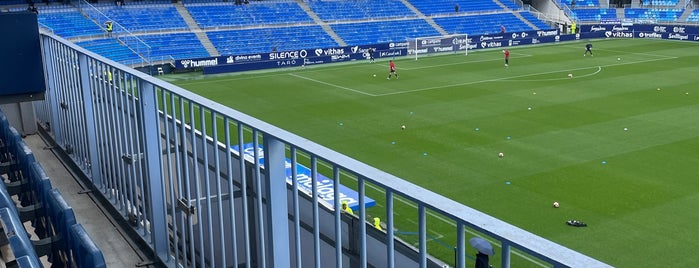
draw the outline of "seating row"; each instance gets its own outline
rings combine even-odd
[[[10,255],[3,252],[2,258],[7,266],[30,267],[42,267],[40,257],[47,256],[52,267],[107,267],[101,251],[88,236],[82,225],[77,223],[72,209],[64,199],[58,190],[52,188],[50,181],[40,164],[36,161],[29,147],[25,144],[20,135],[9,123],[4,114],[0,110],[0,177],[3,181],[0,185],[0,229],[0,246],[8,246]],[[31,224],[33,231],[28,232],[24,223]]]

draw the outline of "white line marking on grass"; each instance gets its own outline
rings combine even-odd
[[[365,95],[374,97],[377,96],[377,95],[350,88],[330,83],[310,78],[299,75],[293,73],[289,73],[288,75],[303,79],[322,84],[346,90]]]
[[[403,70],[415,70],[432,68],[457,65],[474,63],[483,62],[497,61],[501,61],[504,59],[500,58],[494,58],[492,59],[488,59],[469,61],[458,62],[452,63],[433,65],[429,65],[411,68],[400,68]],[[534,55],[520,53],[516,53],[524,56],[518,57],[510,57],[513,58],[522,58],[531,57]],[[511,54],[515,55],[517,54],[513,53]]]
[[[669,56],[656,54],[637,52],[631,52],[618,50],[606,49],[596,49],[599,51],[605,51],[621,53],[627,54],[631,54],[649,56],[660,57],[668,59],[675,59],[679,57]]]
[[[560,70],[543,72],[528,74],[506,77],[496,78],[483,80],[471,81],[462,83],[450,84],[439,86],[415,89],[411,90],[402,91],[379,94],[376,94],[372,96],[384,96],[395,95],[425,91],[460,86],[484,83],[490,82],[509,81],[523,81],[515,79],[517,78],[533,76],[557,73],[561,73],[580,70],[589,69],[595,67],[582,67],[580,68],[576,68],[564,70]],[[626,65],[649,62],[665,60],[679,58],[677,57],[661,56],[664,58],[653,59],[638,61],[619,63],[597,66],[598,68],[607,67]],[[531,80],[534,81],[540,81],[538,80]]]
[[[518,79],[508,80],[506,81],[526,82],[537,82],[550,81],[565,80],[570,79],[572,78],[565,77],[561,77],[559,78],[539,79]],[[574,76],[574,78],[582,78],[592,76],[597,74],[601,72],[602,69],[601,66],[597,66],[597,70],[595,72],[583,75],[578,76]],[[588,68],[584,68],[587,69],[596,68],[594,67],[590,67]]]

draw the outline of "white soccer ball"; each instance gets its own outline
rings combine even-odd
[[[402,130],[405,130],[406,128],[405,124],[404,126],[403,124],[401,127]]]
[[[557,208],[561,205],[557,202],[553,202],[553,207],[555,208]]]
[[[376,74],[373,74],[373,77],[376,77]]]
[[[571,74],[570,72],[568,75],[569,78],[572,78],[573,76],[572,72]]]
[[[622,58],[617,58],[618,61],[622,60],[620,59]]]
[[[503,158],[504,156],[505,155],[501,152],[499,152],[498,155],[499,158]]]

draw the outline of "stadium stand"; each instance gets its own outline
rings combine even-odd
[[[691,14],[687,17],[686,21],[689,22],[695,22],[695,23],[699,22],[699,9],[694,9]]]
[[[96,8],[131,32],[146,31],[158,31],[180,29],[188,29],[188,27],[183,19],[172,4],[139,4],[136,2],[128,5],[119,7],[112,4],[107,4],[97,5]]]
[[[486,34],[491,33],[498,33],[501,31],[500,26],[504,26],[509,32],[534,30],[524,23],[517,17],[511,13],[497,13],[492,14],[444,17],[436,18],[433,20],[445,30],[450,33]]]
[[[314,0],[307,3],[315,13],[324,21],[335,21],[356,20],[384,18],[416,17],[416,14],[409,9],[399,0],[375,1],[366,0],[352,1],[326,1]]]
[[[503,11],[503,8],[491,0],[480,0],[466,1],[462,0],[453,2],[449,1],[427,1],[413,0],[409,2],[419,10],[423,14],[428,16],[442,14],[454,14],[454,4],[459,4],[459,13],[481,13],[485,11]]]
[[[99,39],[88,41],[77,42],[77,44],[87,49],[104,56],[116,61],[123,62],[133,61],[140,59],[139,55],[132,51],[129,47],[125,46],[116,39],[108,38],[110,39]]]
[[[547,24],[547,23],[536,17],[530,12],[519,12],[518,14],[528,21],[532,24],[540,29],[548,29],[552,27]]]
[[[413,19],[411,20],[400,20],[339,24],[332,25],[333,30],[349,45],[371,44],[387,42],[403,42],[409,37],[432,36],[440,35],[441,34],[425,21],[420,19]]]
[[[600,5],[598,0],[561,0],[560,2],[572,8],[589,7],[599,7]]]
[[[259,28],[208,32],[207,34],[210,40],[222,55],[232,55],[262,53],[267,53],[276,49],[278,51],[284,51],[309,48],[321,48],[337,46],[337,43],[319,26],[297,26],[293,27],[269,28]]]
[[[301,8],[296,2],[275,2],[270,3],[264,2],[255,2],[245,5],[235,5],[231,2],[227,3],[200,3],[186,4],[187,9],[201,29],[206,29],[230,26],[256,26],[268,24],[280,24],[309,23],[314,22]]]
[[[573,9],[572,11],[575,15],[578,20],[583,21],[598,21],[606,19],[616,19],[617,17],[616,10],[612,8],[602,8],[598,9]]]
[[[651,20],[665,22],[677,21],[677,20],[681,15],[684,11],[684,9],[674,8],[664,8],[660,9],[656,8],[651,9],[641,8],[625,8],[624,11],[625,18],[629,19],[646,20]]]
[[[150,57],[155,59],[168,56],[172,56],[176,59],[181,58],[191,58],[206,57],[210,56],[194,33],[172,33],[170,34],[147,35],[139,36],[147,45],[151,46]]]
[[[4,179],[0,186],[0,219],[4,241],[8,244],[11,251],[8,255],[3,252],[2,260],[8,262],[1,264],[20,265],[17,267],[43,267],[42,262],[38,257],[47,256],[52,267],[106,267],[104,258],[100,250],[76,222],[72,209],[56,189],[52,189],[49,179],[41,166],[35,159],[30,149],[24,142],[21,135],[9,123],[4,114],[0,110],[0,155],[1,166],[0,178]],[[31,232],[25,228],[24,222],[30,222],[33,228]],[[35,236],[40,240],[30,240]]]
[[[679,2],[679,0],[644,0],[643,2],[643,6],[652,7],[658,7],[662,6],[671,7],[677,6],[677,5]]]
[[[61,6],[60,8],[44,9],[40,9],[38,17],[38,22],[52,29],[54,33],[65,38],[80,37],[85,36],[102,35],[106,33],[97,25],[92,21],[83,16],[76,8],[65,6]]]

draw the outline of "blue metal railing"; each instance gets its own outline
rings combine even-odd
[[[505,268],[524,260],[515,254],[523,254],[548,267],[611,267],[603,263],[523,230],[279,128],[85,50],[51,34],[42,34],[49,88],[46,100],[36,104],[39,121],[85,174],[151,248],[159,260],[171,267],[328,267],[341,266],[364,267],[434,267],[452,263],[458,267],[466,267],[467,238],[475,232],[502,246],[496,256]],[[357,191],[359,210],[356,216],[340,212],[340,195],[333,195],[332,204],[321,198],[317,183],[313,183],[311,192],[299,191],[297,181],[287,182],[285,169],[289,164],[293,177],[298,163],[309,166],[313,182],[317,182],[318,174],[331,174],[334,191],[342,184]],[[371,194],[383,208],[379,215],[386,220],[385,230],[378,230],[367,224],[366,194]],[[437,249],[446,247],[428,245],[433,227],[454,239],[447,240],[455,246],[448,258],[441,257]],[[417,249],[394,234],[398,228],[417,231]],[[230,147],[249,143],[256,149],[250,160]],[[400,223],[396,216],[399,209],[413,213],[400,215]],[[402,228],[406,219],[414,224],[409,228]],[[263,157],[264,163],[253,161]]]

